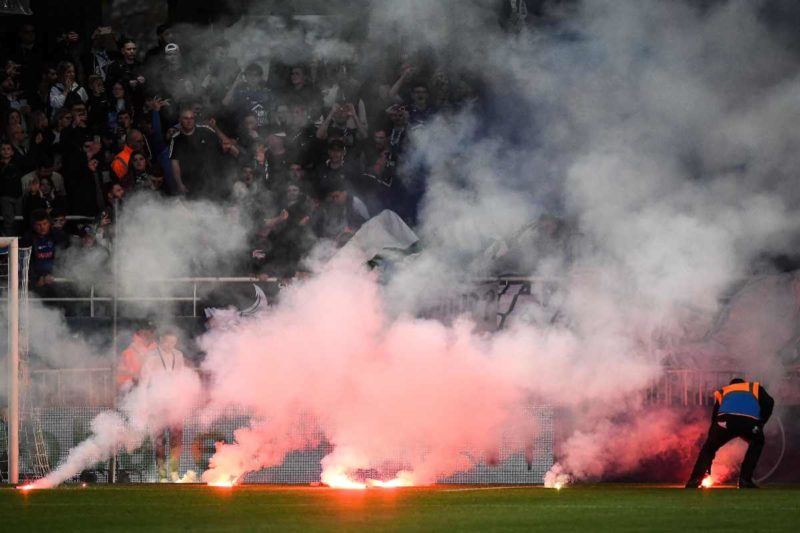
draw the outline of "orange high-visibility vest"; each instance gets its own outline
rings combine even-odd
[[[760,419],[759,388],[759,382],[746,382],[732,384],[724,387],[720,390],[715,392],[715,400],[720,406],[718,411],[718,415],[728,414]]]
[[[115,156],[111,164],[111,168],[118,179],[121,179],[127,175],[130,158],[134,150],[126,144],[123,148],[124,149]]]

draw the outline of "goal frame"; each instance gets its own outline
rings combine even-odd
[[[19,237],[0,237],[0,248],[8,248],[8,299],[7,303],[8,339],[8,367],[7,371],[8,379],[8,408],[7,413],[8,421],[8,481],[12,484],[19,484],[19,447],[20,427],[19,423],[20,405],[19,383],[20,351],[19,337],[20,319],[19,264]]]

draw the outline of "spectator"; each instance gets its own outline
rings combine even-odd
[[[118,81],[111,84],[110,92],[112,97],[108,100],[106,122],[104,125],[109,131],[119,132],[120,127],[125,128],[124,124],[121,126],[120,122],[125,120],[125,118],[120,118],[120,114],[127,115],[127,119],[132,119],[130,112],[133,106],[128,96],[128,93],[123,82]]]
[[[396,162],[401,157],[406,148],[408,137],[407,129],[409,118],[409,111],[405,106],[397,105],[393,105],[386,110],[391,122],[391,128],[389,131],[389,144],[392,155]]]
[[[51,293],[50,286],[54,282],[53,271],[58,249],[65,247],[68,243],[66,236],[63,232],[52,227],[47,212],[43,210],[38,210],[33,212],[31,216],[32,224],[32,231],[24,236],[21,246],[32,247],[29,271],[29,279],[33,288],[41,293]]]
[[[157,196],[162,197],[167,196],[167,191],[165,187],[165,178],[163,168],[157,164],[152,167],[150,176],[149,188],[145,189],[148,192]]]
[[[152,170],[148,159],[142,151],[135,151],[130,156],[130,164],[127,169],[127,174],[120,181],[124,188],[136,190],[145,190],[150,189],[152,178]]]
[[[117,48],[117,44],[111,27],[106,26],[102,26],[95,29],[91,36],[92,42],[90,50],[84,57],[83,63],[85,72],[90,76],[98,76],[104,83],[107,79],[108,69],[112,62],[110,54],[114,52]]]
[[[213,180],[218,179],[215,172],[220,152],[220,143],[216,132],[208,126],[196,126],[194,112],[190,109],[183,109],[180,114],[180,130],[171,140],[169,154],[172,164],[172,169],[178,193],[184,195],[189,194],[194,197],[202,197],[217,187]]]
[[[116,117],[116,128],[112,130],[115,147],[119,149],[123,149],[126,142],[128,132],[131,130],[133,123],[133,113],[131,108],[125,108],[117,112]]]
[[[77,100],[70,106],[70,112],[72,119],[71,125],[61,131],[59,145],[60,152],[64,155],[65,159],[69,159],[71,155],[79,151],[84,145],[85,140],[92,137],[87,121],[88,117],[87,106],[82,102]]]
[[[157,44],[147,51],[145,55],[145,64],[149,66],[154,63],[158,63],[164,56],[164,48],[170,43],[174,43],[171,26],[168,24],[162,24],[157,26],[156,30],[157,38]]]
[[[15,163],[22,173],[26,173],[33,169],[34,165],[33,160],[29,151],[28,143],[28,139],[23,127],[19,124],[13,124],[8,126],[7,137],[12,147],[14,155]]]
[[[9,112],[7,116],[7,125],[9,128],[13,126],[20,126],[22,130],[26,137],[28,136],[28,129],[27,124],[23,118],[22,113],[17,109],[12,107]]]
[[[63,107],[72,103],[77,98],[85,104],[88,100],[88,95],[83,87],[80,86],[76,80],[76,73],[74,65],[69,62],[60,62],[56,68],[58,80],[52,87],[49,96],[49,102],[51,110],[51,116],[55,116],[56,112]]]
[[[278,190],[285,186],[288,179],[289,169],[292,159],[284,144],[286,136],[283,132],[273,132],[268,135],[266,139],[267,145],[266,157],[269,182],[269,187],[273,190]]]
[[[314,209],[313,202],[304,195],[300,186],[295,183],[288,183],[280,193],[278,203],[280,211],[276,216],[266,220],[253,243],[253,271],[259,275],[269,275],[283,277],[289,277],[294,275],[302,258],[311,249],[316,239],[310,227],[311,216]]]
[[[320,92],[315,89],[311,84],[305,68],[300,65],[295,65],[290,68],[290,85],[287,91],[282,95],[283,102],[288,105],[295,105],[299,104],[309,109],[311,116],[319,116],[322,111],[322,98]]]
[[[54,210],[59,210],[63,211],[67,207],[65,197],[57,195],[54,190],[53,184],[49,177],[34,177],[29,183],[22,200],[22,209],[23,221],[26,227],[30,227],[32,212],[39,210],[45,210],[52,218]]]
[[[3,70],[0,70],[0,107],[0,118],[2,121],[0,124],[6,124],[8,114],[11,109],[15,109],[18,107],[15,103],[17,99],[18,92],[16,83],[13,77]]]
[[[18,87],[17,83],[14,77],[10,76],[4,71],[0,80],[0,91],[5,98],[4,102],[8,107],[7,115],[11,112],[29,113],[31,109],[31,100],[35,100],[35,94],[31,97]]]
[[[125,89],[130,92],[134,105],[138,107],[144,100],[144,95],[143,91],[146,80],[143,74],[143,68],[140,62],[136,61],[137,49],[136,43],[133,39],[127,38],[122,38],[119,44],[120,59],[110,64],[107,70],[106,83],[110,88],[115,82],[121,82]]]
[[[413,127],[425,125],[435,115],[436,111],[430,104],[430,94],[427,85],[418,82],[412,85],[411,97],[409,104],[409,124]]]
[[[299,104],[295,104],[290,109],[290,119],[287,138],[285,144],[296,160],[300,162],[304,168],[312,168],[319,162],[320,156],[318,152],[320,151],[320,146],[324,147],[316,135],[318,128],[310,120],[307,108],[303,105]]]
[[[269,124],[272,101],[269,91],[264,85],[263,68],[256,63],[250,63],[237,77],[222,101],[223,106],[231,107],[241,116],[249,112],[255,115],[258,129],[265,127]]]
[[[76,27],[72,26],[66,28],[64,32],[58,37],[55,48],[50,55],[53,60],[60,62],[69,62],[75,66],[77,74],[75,78],[83,80],[87,77],[83,69],[82,59],[83,55],[83,45],[81,41],[79,32]]]
[[[42,72],[44,63],[44,52],[42,47],[37,42],[35,25],[28,23],[24,23],[20,25],[17,36],[17,41],[14,46],[12,52],[11,57],[15,63],[19,64],[20,82],[21,87],[27,91],[34,91],[39,80],[40,73]]]
[[[99,170],[100,163],[97,157],[101,150],[101,143],[99,137],[90,137],[85,140],[81,149],[72,155],[68,160],[67,170],[65,174],[65,188],[69,191],[68,198],[70,214],[94,217],[103,209],[105,202],[102,190],[102,180]]]
[[[161,115],[161,110],[171,105],[169,100],[155,96],[145,102],[150,112],[150,123],[145,122],[143,126],[149,148],[151,152],[150,161],[153,174],[151,178],[151,186],[153,181],[158,182],[157,190],[162,194],[176,191],[175,181],[174,181],[169,153],[169,147],[166,143],[163,133]]]
[[[49,109],[49,99],[52,86],[58,82],[58,73],[55,67],[51,65],[47,65],[42,74],[37,88],[35,93],[37,102],[44,109]],[[48,116],[52,116],[51,112]]]
[[[324,188],[326,183],[330,182],[339,181],[344,182],[348,187],[352,185],[355,177],[360,173],[356,163],[350,161],[345,159],[347,151],[343,141],[341,139],[335,138],[328,143],[328,158],[326,162],[315,169],[315,178],[318,188]]]
[[[235,80],[240,71],[240,67],[235,59],[229,56],[228,52],[231,47],[230,43],[223,39],[210,42],[208,53],[210,57],[206,64],[206,68],[204,73],[197,78],[200,79],[199,88],[214,102],[221,102],[227,92],[228,89]]]
[[[30,116],[30,128],[29,143],[31,155],[35,162],[45,157],[52,159],[54,139],[54,135],[50,129],[49,121],[44,111],[37,109],[32,112]]]
[[[67,228],[66,209],[56,206],[49,214],[52,227],[57,230],[67,233]]]
[[[122,149],[114,158],[111,164],[111,169],[115,176],[120,181],[124,188],[128,189],[133,186],[133,182],[128,182],[129,172],[129,164],[132,154],[137,151],[142,156],[147,148],[145,138],[141,131],[134,129],[130,129],[126,136],[126,141]],[[146,163],[150,157],[145,156]]]
[[[359,200],[348,193],[347,186],[343,180],[330,180],[324,184],[324,201],[320,206],[312,223],[315,234],[320,238],[333,240],[337,246],[343,246],[368,218],[365,206]]]
[[[240,143],[246,148],[248,149],[252,148],[253,143],[259,139],[258,120],[254,112],[246,112],[242,118],[240,124],[241,124],[239,134]]]
[[[195,82],[191,71],[184,66],[182,53],[180,47],[174,43],[170,43],[165,46],[164,55],[164,65],[161,70],[154,92],[167,95],[169,97],[178,100],[185,100],[191,98],[195,93]]]
[[[53,135],[53,144],[55,150],[55,145],[59,144],[62,131],[71,126],[73,121],[73,117],[70,109],[65,109],[61,108],[55,115],[51,131]]]
[[[54,170],[54,162],[52,157],[45,155],[38,159],[37,165],[35,170],[22,176],[22,191],[28,191],[31,187],[31,183],[35,177],[40,180],[44,178],[49,179],[53,186],[53,192],[59,196],[66,196],[66,191],[63,176]]]
[[[98,75],[93,74],[89,76],[87,84],[89,90],[87,103],[88,107],[87,122],[90,128],[95,131],[101,131],[106,129],[108,122],[108,116],[111,109],[111,99],[106,91],[103,79]]]
[[[355,148],[356,142],[367,138],[368,136],[365,124],[358,116],[352,103],[346,103],[342,105],[334,104],[330,112],[323,122],[319,126],[316,134],[317,138],[323,141],[333,138],[341,138],[347,148]]]
[[[15,159],[14,149],[11,143],[5,140],[0,142],[0,212],[3,218],[3,234],[7,236],[17,235],[15,217],[22,214],[22,186],[21,181],[22,171]]]
[[[367,145],[361,154],[361,173],[354,181],[354,191],[366,202],[370,213],[378,213],[385,209],[392,209],[401,212],[406,199],[405,190],[401,181],[397,179],[395,158],[390,148],[386,131],[380,128],[373,133],[373,142]]]

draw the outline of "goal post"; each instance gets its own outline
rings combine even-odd
[[[20,295],[19,272],[19,240],[15,237],[0,237],[0,250],[7,252],[7,332],[8,367],[7,372],[7,393],[8,403],[7,416],[8,438],[7,448],[8,470],[8,482],[14,484],[19,483],[19,477],[20,395],[19,371],[20,365]]]

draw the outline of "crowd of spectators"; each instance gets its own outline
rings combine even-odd
[[[445,117],[474,98],[474,90],[436,62],[401,54],[383,59],[380,73],[356,59],[334,62],[310,56],[296,62],[256,61],[243,65],[229,55],[230,42],[212,39],[183,41],[179,32],[167,25],[157,27],[158,44],[145,53],[119,28],[97,27],[90,36],[68,28],[55,43],[42,42],[33,23],[21,23],[11,44],[0,50],[0,125],[0,209],[4,235],[24,235],[33,249],[32,282],[39,287],[52,280],[52,257],[60,246],[102,247],[113,241],[115,216],[132,195],[151,195],[168,201],[205,200],[218,203],[251,229],[248,263],[253,274],[291,276],[301,259],[318,239],[329,239],[341,246],[367,219],[391,208],[413,227],[424,181],[420,168],[407,163],[415,132],[439,116]],[[365,55],[356,47],[355,59]]]

